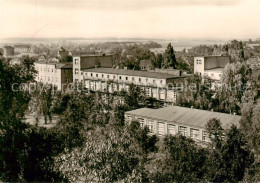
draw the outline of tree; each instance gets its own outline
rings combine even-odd
[[[175,69],[177,67],[177,63],[173,47],[172,47],[171,43],[169,43],[166,50],[165,51],[164,55],[163,66],[161,67],[165,68],[169,68],[171,67]]]
[[[181,135],[175,136],[165,136],[164,143],[160,151],[160,156],[156,162],[155,167],[156,165],[156,170],[155,175],[151,175],[153,180],[156,182],[199,182],[203,181],[204,174],[208,171],[205,166],[206,159],[207,161],[206,154],[206,149],[201,148],[200,146],[196,145],[194,141],[186,137]]]
[[[86,136],[86,142],[82,148],[77,148],[70,152],[65,153],[58,157],[56,161],[57,168],[71,181],[98,181],[109,182],[122,181],[130,177],[134,172],[142,172],[142,157],[142,150],[138,144],[135,138],[130,135],[128,126],[123,128],[124,129],[119,130],[110,127],[104,129],[100,131],[93,131]],[[140,182],[142,182],[142,174],[137,176],[140,177]]]

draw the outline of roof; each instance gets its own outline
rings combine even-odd
[[[2,47],[5,49],[15,49],[11,46],[6,46]]]
[[[69,63],[55,62],[48,62],[38,61],[34,63],[42,64],[51,65],[56,65],[54,66],[58,69],[62,69],[73,68],[73,66],[71,62]]]
[[[28,45],[14,45],[14,48],[30,48],[30,46]]]
[[[231,126],[231,124],[237,125],[238,127],[241,116],[222,113],[203,110],[188,108],[176,106],[168,106],[170,107],[166,107],[157,109],[142,108],[131,111],[129,111],[124,114],[146,117],[159,120],[165,121],[186,125],[190,127],[205,128],[205,126],[210,119],[214,118],[219,119],[221,123],[223,128],[226,129]]]
[[[171,78],[181,78],[185,76],[178,76],[170,74],[165,73],[153,72],[142,71],[132,70],[117,69],[109,68],[93,68],[91,69],[86,69],[83,71],[88,72],[94,72],[110,74],[124,75],[135,76],[145,77],[154,78],[164,79]]]
[[[151,60],[140,60],[140,61],[139,65],[142,66],[152,65],[152,64]]]
[[[207,71],[219,72],[223,72],[224,70],[224,68],[215,68],[211,69],[204,70]]]
[[[221,55],[213,55],[201,56],[197,55],[199,56],[193,56],[195,57],[199,57],[210,58],[219,57],[217,58],[224,57],[229,57],[231,56]]]

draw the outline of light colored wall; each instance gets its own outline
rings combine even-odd
[[[139,121],[140,118],[144,119],[144,125],[148,125],[148,121],[152,121],[153,123],[154,131],[155,132],[151,134],[154,134],[159,135],[158,132],[158,122],[162,122],[165,123],[165,127],[164,130],[165,134],[163,135],[169,135],[168,130],[168,125],[171,124],[175,125],[176,134],[180,132],[179,130],[180,126],[188,128],[187,129],[187,136],[190,137],[191,137],[191,129],[194,129],[199,130],[199,135],[197,139],[195,139],[193,140],[203,141],[203,131],[207,131],[206,130],[202,128],[192,127],[194,126],[189,126],[182,124],[175,123],[173,122],[163,121],[155,119],[152,119],[145,117],[134,115],[125,114],[125,116],[126,122],[130,122],[136,120],[134,121]],[[209,142],[209,140],[205,141],[203,142]]]
[[[204,57],[194,57],[194,74],[196,74],[197,73],[202,75],[203,77],[204,73]],[[198,60],[199,62],[200,63],[197,62]]]
[[[60,91],[61,87],[61,69],[56,69],[54,64],[47,64],[35,63],[35,68],[38,72],[37,77],[36,75],[36,80],[37,82],[41,82],[45,84],[52,84],[57,86]]]
[[[204,76],[208,76],[210,78],[214,80],[220,80],[222,75],[223,75],[223,72],[219,71],[212,71],[208,70],[210,71],[205,71],[204,74]]]

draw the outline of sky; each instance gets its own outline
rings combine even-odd
[[[260,38],[260,0],[0,0],[0,38],[23,37],[35,38],[76,37],[96,38],[107,37],[130,38],[158,38],[179,39],[186,38],[191,39],[206,38],[235,39]]]

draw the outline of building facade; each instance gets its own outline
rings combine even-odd
[[[76,82],[83,82],[83,70],[97,67],[112,68],[113,64],[113,55],[86,55],[84,56],[77,56],[73,57],[73,81]]]
[[[33,51],[33,50],[32,46],[28,45],[15,45],[13,46],[14,48],[14,52],[17,53],[32,53]]]
[[[123,90],[128,91],[131,84],[137,85],[144,90],[147,97],[152,97],[162,102],[175,103],[177,96],[177,92],[175,88],[179,83],[183,83],[185,79],[190,76],[171,75],[166,73],[160,73],[143,71],[129,70],[122,69],[104,68],[95,68],[91,69],[87,69],[83,70],[83,82],[86,89],[90,91],[99,91],[109,93],[117,93]]]
[[[199,142],[211,142],[205,128],[206,125],[209,120],[214,118],[219,119],[221,123],[223,128],[225,129],[229,128],[232,124],[238,126],[241,116],[234,115],[216,112],[202,110],[182,107],[176,106],[169,106],[163,108],[155,109],[143,108],[131,111],[125,112],[125,118],[126,122],[137,121],[139,122],[141,127],[147,126],[151,134],[155,134],[159,136],[172,135],[179,133],[183,135],[191,138]]]
[[[3,49],[3,56],[6,57],[13,56],[14,54],[14,48],[11,46],[4,46]]]
[[[68,85],[69,84],[73,82],[72,63],[53,63],[39,62],[35,62],[35,69],[36,69],[38,73],[36,77],[36,81],[45,84],[49,84],[54,85],[56,86],[58,90],[65,90]]]
[[[221,79],[225,66],[230,62],[231,58],[230,56],[202,56],[200,57],[194,57],[194,74],[198,74],[202,76],[202,77],[206,76],[214,80],[220,81],[219,80]]]

